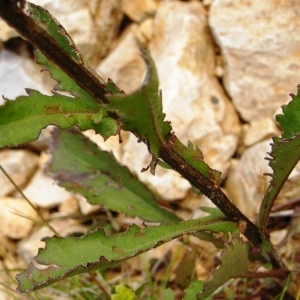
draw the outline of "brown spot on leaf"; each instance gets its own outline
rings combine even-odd
[[[124,250],[116,247],[117,246],[113,246],[112,249],[112,251],[118,254],[123,254],[124,252]]]
[[[45,106],[44,110],[46,114],[58,114],[62,112],[62,108],[61,105],[56,105],[52,106]]]

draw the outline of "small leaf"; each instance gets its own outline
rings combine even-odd
[[[135,294],[128,286],[122,285],[119,285],[115,286],[115,293],[111,295],[111,300],[135,300],[136,298]]]
[[[231,244],[227,246],[225,250],[223,250],[221,257],[221,264],[214,270],[212,279],[209,281],[204,283],[202,291],[197,294],[197,300],[204,300],[211,295],[218,288],[225,283],[230,279],[235,278],[242,277],[246,275],[248,271],[248,247],[246,243],[242,241],[239,237],[233,236]]]
[[[148,145],[150,153],[159,158],[160,149],[169,136],[171,129],[170,123],[164,121],[165,115],[162,111],[162,103],[161,96],[158,89],[158,79],[156,69],[153,61],[148,51],[144,51],[143,56],[147,65],[147,75],[144,84],[140,90],[130,95],[123,94],[110,96],[108,97],[110,104],[109,109],[116,111],[121,119],[122,125],[122,129],[130,131],[135,134]]]
[[[46,31],[56,42],[60,48],[64,49],[73,59],[75,62],[82,63],[83,61],[81,53],[79,52],[70,36],[68,34],[58,21],[46,10],[41,7],[31,3],[27,2],[28,9],[27,11],[31,18],[35,20],[42,30]]]
[[[292,99],[287,105],[283,105],[282,108],[283,114],[276,115],[276,119],[283,129],[282,138],[291,138],[296,135],[300,133],[300,85],[298,85],[298,88],[297,95],[291,94]]]
[[[172,136],[171,136],[168,142],[170,146],[176,150],[185,160],[188,163],[196,169],[203,175],[207,178],[211,180],[212,180],[217,186],[219,182],[221,177],[221,172],[215,170],[210,168],[204,161],[203,159],[203,155],[201,151],[198,147],[194,147],[194,145],[189,141],[187,147],[181,143],[175,135],[174,135]]]
[[[82,135],[75,132],[56,131],[54,137],[54,142],[52,150],[52,160],[49,165],[54,177],[60,185],[71,191],[84,195],[91,204],[98,204],[103,205],[112,210],[124,212],[126,214],[133,217],[137,216],[145,220],[152,222],[162,222],[166,223],[179,221],[180,219],[170,212],[159,206],[152,192],[133,175],[128,168],[119,164],[111,153],[100,150],[97,146]]]
[[[184,290],[185,294],[183,300],[193,300],[197,299],[197,295],[203,288],[205,282],[203,281],[193,281],[190,285],[189,287]],[[207,300],[209,298],[205,299]]]
[[[88,233],[84,236],[80,237],[69,237],[63,238],[59,237],[45,238],[43,240],[46,244],[45,250],[40,248],[36,260],[39,264],[47,266],[45,269],[39,269],[32,264],[30,264],[29,268],[17,276],[19,284],[18,289],[22,292],[35,290],[49,285],[70,276],[98,269],[101,270],[111,267],[125,260],[156,247],[163,243],[186,234],[202,231],[210,231],[215,232],[236,230],[236,224],[222,219],[218,219],[213,216],[209,216],[196,220],[191,220],[152,227],[140,228],[134,224],[126,232],[107,237],[102,229]]]
[[[55,91],[65,91],[76,97],[80,97],[89,101],[93,100],[93,98],[79,86],[76,82],[53,63],[48,60],[39,50],[36,50],[34,55],[37,63],[43,66],[42,71],[48,71],[53,79],[57,81],[59,83],[52,89]]]
[[[261,205],[259,215],[259,226],[263,232],[267,225],[271,209],[282,187],[290,174],[300,159],[300,86],[299,84],[297,96],[292,95],[292,100],[285,106],[283,106],[283,115],[277,115],[276,118],[283,130],[281,139],[277,137],[273,138],[272,150],[270,154],[271,158],[267,158],[270,160],[269,165],[273,170],[273,174],[267,174],[271,176],[271,180],[268,188]]]
[[[111,123],[106,111],[103,111],[95,101],[79,98],[72,98],[62,95],[46,96],[34,90],[26,89],[28,96],[21,96],[13,101],[6,99],[5,105],[0,106],[0,148],[20,145],[31,141],[37,138],[41,130],[51,124],[66,129],[76,125],[82,130],[86,130],[91,128],[105,136],[113,134],[117,131],[116,123]]]
[[[175,298],[174,291],[170,288],[166,288],[168,289],[165,289],[162,296],[162,300],[174,300]]]

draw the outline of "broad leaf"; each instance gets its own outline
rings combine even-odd
[[[287,105],[282,107],[283,113],[282,115],[277,115],[276,119],[282,127],[283,131],[281,138],[273,138],[272,150],[270,154],[271,158],[267,158],[270,160],[269,166],[273,169],[273,174],[268,174],[272,177],[268,188],[260,208],[259,219],[259,226],[263,231],[267,225],[269,214],[276,199],[283,185],[299,160],[300,158],[300,86],[299,84],[297,96],[291,94],[292,100]]]
[[[204,283],[202,291],[197,293],[197,300],[204,300],[212,294],[218,288],[229,280],[229,279],[241,277],[245,276],[248,272],[248,247],[246,243],[242,241],[239,237],[233,236],[231,244],[227,245],[226,249],[222,252],[221,259],[221,263],[213,272],[212,279],[209,281]]]
[[[47,59],[38,49],[35,54],[37,62],[44,66],[43,71],[48,70],[52,76],[58,83],[54,88],[54,95],[50,97],[33,90],[27,90],[28,96],[23,96],[19,97],[14,101],[7,100],[5,104],[0,107],[0,148],[5,147],[17,146],[31,141],[37,138],[41,130],[50,124],[58,126],[64,129],[74,126],[78,126],[81,130],[92,129],[106,138],[117,133],[117,125],[116,120],[112,119],[104,107],[100,107],[99,103],[94,99],[71,78],[58,67]],[[73,60],[84,68],[86,68],[99,80],[99,84],[104,86],[103,80],[93,71],[89,68],[87,63],[83,59],[71,38],[60,24],[44,9],[33,4],[28,3],[28,13],[36,22],[41,29],[51,35],[53,39]],[[57,94],[57,91],[69,92],[73,97]]]
[[[111,210],[123,212],[132,217],[138,216],[144,220],[152,222],[161,222],[166,223],[179,221],[180,219],[170,212],[159,206],[155,198],[149,189],[143,184],[130,172],[128,168],[119,164],[111,153],[100,150],[97,146],[82,135],[75,132],[56,131],[52,151],[52,160],[50,164],[50,170],[60,185],[71,191],[84,195],[91,204],[98,204],[103,205]]]
[[[62,237],[43,238],[46,245],[45,249],[40,249],[36,259],[39,264],[47,266],[45,269],[39,269],[32,264],[22,273],[16,276],[19,283],[18,289],[22,292],[35,290],[51,284],[67,277],[97,269],[102,270],[113,266],[125,260],[156,247],[163,243],[183,235],[201,231],[224,232],[231,232],[236,231],[236,224],[213,216],[209,216],[196,220],[192,220],[153,227],[140,228],[134,224],[126,232],[107,237],[102,229],[91,232],[82,237],[74,237],[60,238]],[[236,256],[240,256],[241,253],[234,252]]]
[[[162,110],[162,100],[159,91],[158,77],[154,63],[148,51],[144,51],[143,56],[147,64],[147,75],[143,87],[136,92],[130,95],[121,94],[108,97],[110,104],[109,109],[116,111],[121,119],[122,125],[122,129],[130,131],[134,133],[149,146],[149,150],[155,157],[159,157],[160,148],[170,135],[171,127],[169,123],[164,121],[165,115]]]
[[[42,94],[37,91],[26,89],[28,96],[20,96],[14,101],[6,99],[4,105],[0,106],[0,148],[8,146],[8,147],[20,145],[31,141],[37,138],[41,130],[51,124],[66,129],[76,125],[82,130],[86,130],[91,128],[105,136],[110,135],[115,133],[117,129],[116,125],[99,106],[95,101],[81,98],[73,98],[62,95],[47,96]]]

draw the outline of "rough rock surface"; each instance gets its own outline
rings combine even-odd
[[[232,202],[245,214],[250,217],[254,217],[258,211],[261,201],[270,181],[270,177],[263,175],[265,173],[272,173],[272,169],[268,165],[268,161],[264,159],[267,155],[266,153],[271,151],[270,141],[263,141],[247,149],[242,155],[240,160],[232,161],[232,166],[227,179],[225,188]]]
[[[201,4],[197,2],[186,3],[176,1],[172,2],[160,2],[154,21],[153,38],[150,44],[150,50],[157,67],[163,98],[164,111],[171,122],[176,134],[186,143],[190,140],[201,147],[206,161],[215,168],[225,172],[228,166],[228,161],[235,151],[240,129],[237,116],[232,105],[226,97],[214,75],[214,55],[213,44],[208,32],[206,14]],[[158,169],[155,177],[149,174],[144,174],[140,177],[154,185],[164,198],[170,199],[183,197],[189,186],[186,182],[183,182],[179,176],[165,170]],[[150,158],[146,154],[146,149],[143,145],[137,144],[135,138],[130,138],[124,147],[124,155],[121,161],[132,167],[137,173],[149,163]],[[133,156],[133,152],[138,154]],[[209,143],[213,140],[214,144]]]
[[[249,121],[267,116],[273,118],[274,111],[289,99],[288,94],[294,90],[299,81],[300,65],[299,61],[300,43],[300,1],[256,0],[249,1],[239,0],[224,0],[222,1],[214,1],[210,9],[209,24],[216,41],[221,49],[225,67],[224,84],[242,118]]]
[[[20,239],[26,237],[34,224],[32,220],[36,219],[37,215],[34,209],[23,199],[18,199],[7,197],[0,199],[0,216],[1,224],[0,231],[6,236],[13,239]]]
[[[18,55],[4,49],[5,50],[0,51],[0,105],[4,104],[4,100],[2,96],[11,100],[18,96],[23,95],[27,95],[25,88],[29,88],[33,89],[38,90],[42,93],[49,94],[50,89],[47,88],[49,83],[53,83],[53,80],[49,80],[49,76],[47,76],[44,72],[41,77],[40,71],[41,67],[34,63],[31,59],[24,57]],[[44,78],[47,78],[48,84],[45,84]],[[51,88],[54,86],[52,84]]]
[[[141,57],[135,33],[137,29],[137,25],[132,25],[126,30],[120,38],[119,42],[117,46],[101,63],[97,68],[97,70],[103,79],[107,80],[109,78],[113,79],[113,80],[120,89],[127,93],[130,93],[139,88],[142,83],[143,75],[145,71],[145,65]]]
[[[31,202],[39,206],[39,207],[50,208],[59,204],[73,196],[69,192],[55,184],[54,180],[50,177],[45,174],[39,169],[35,174],[30,182],[23,191],[25,195],[29,198]]]
[[[154,14],[157,8],[157,2],[159,1],[151,0],[136,1],[128,0],[122,0],[122,9],[125,14],[130,18],[136,22],[140,22],[144,20],[146,18]]]
[[[3,150],[0,154],[0,163],[3,168],[8,174],[15,183],[18,186],[22,188],[30,179],[34,172],[37,168],[38,164],[38,156],[26,150]],[[12,184],[1,171],[0,174],[0,197],[8,195],[12,193],[15,189]]]

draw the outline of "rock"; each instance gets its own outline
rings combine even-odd
[[[1,42],[5,42],[10,39],[18,36],[18,34],[13,28],[8,25],[7,24],[4,20],[0,19],[0,29],[1,27],[0,36],[0,40]]]
[[[244,152],[239,160],[232,161],[232,166],[227,178],[225,188],[231,201],[245,214],[249,217],[255,217],[259,209],[261,202],[269,184],[270,177],[262,174],[267,173],[272,173],[272,169],[268,166],[268,161],[264,159],[271,150],[270,141],[263,141],[251,147]]]
[[[46,72],[40,73],[41,66],[34,63],[31,59],[17,55],[12,52],[3,49],[0,53],[0,105],[4,104],[4,100],[2,96],[12,100],[16,97],[22,95],[27,95],[25,88],[29,88],[37,90],[44,94],[48,94],[55,83]]]
[[[136,0],[122,0],[122,9],[123,11],[129,18],[138,23],[142,21],[146,18],[154,14],[157,8],[157,1],[153,0],[142,0],[144,1]]]
[[[99,74],[106,80],[110,78],[114,81],[119,88],[123,90],[127,93],[131,93],[140,87],[142,83],[142,79],[146,68],[142,58],[141,57],[140,52],[136,38],[137,25],[132,25],[124,32],[120,39],[117,46],[101,63],[96,69]]]
[[[101,209],[101,206],[99,205],[93,205],[88,202],[86,198],[81,195],[76,195],[76,196],[80,210],[80,211],[83,215],[87,215],[93,213],[100,210],[98,209]]]
[[[26,146],[29,148],[33,150],[33,151],[42,152],[42,154],[47,150],[52,140],[52,133],[53,129],[57,126],[51,125],[48,126],[40,132],[40,134],[37,140],[31,142]]]
[[[101,150],[112,152],[116,159],[120,160],[122,155],[122,146],[119,142],[119,137],[117,136],[113,136],[109,137],[105,142],[104,139],[101,135],[97,134],[96,135],[94,130],[88,130],[82,133],[101,148]],[[128,139],[127,138],[128,133],[122,131],[121,135],[124,142]]]
[[[77,199],[74,197],[72,197],[63,202],[59,205],[59,212],[63,215],[74,215],[79,213],[79,207]]]
[[[21,188],[27,184],[34,172],[37,168],[38,164],[38,156],[26,150],[3,150],[0,153],[0,163],[3,168],[8,174],[17,186]],[[15,189],[12,183],[8,180],[4,174],[0,170],[0,187],[1,185],[0,193],[0,197],[11,194]]]
[[[142,22],[137,29],[136,33],[136,37],[139,43],[140,44],[144,47],[146,48],[153,37],[153,27],[154,27],[152,18],[149,18]]]
[[[150,46],[151,53],[156,63],[163,96],[164,109],[167,114],[167,119],[171,121],[174,129],[180,139],[195,141],[210,133],[215,132],[238,135],[240,130],[237,116],[231,104],[225,95],[214,74],[215,63],[214,58],[213,42],[208,32],[206,13],[201,4],[197,2],[187,3],[174,1],[170,2],[162,2],[159,7],[154,22],[154,37]]]
[[[29,236],[18,243],[17,250],[18,254],[24,261],[28,263],[33,262],[34,257],[37,255],[39,248],[45,248],[45,242],[41,241],[42,238],[47,237],[51,237],[55,234],[47,227],[45,226],[40,228]],[[88,230],[83,226],[79,225],[75,225],[74,220],[70,219],[57,219],[50,222],[51,226],[59,233],[62,238],[73,233],[85,234]],[[45,266],[38,265],[44,268]]]
[[[107,53],[112,43],[116,37],[119,31],[123,18],[123,14],[120,3],[120,0],[95,0],[91,1],[87,1],[89,7],[89,11],[96,25],[92,29],[96,34],[97,40],[93,47],[95,51],[95,56],[90,58],[93,62],[98,63],[99,59],[104,57]]]
[[[130,168],[132,172],[138,176],[138,178],[152,187],[163,199],[168,200],[180,199],[184,197],[186,193],[191,187],[189,183],[185,180],[176,172],[172,170],[165,169],[159,166],[156,167],[155,176],[154,176],[148,171],[141,173],[142,168],[146,168],[151,161],[151,157],[145,144],[141,143],[138,143],[136,137],[131,134],[128,141],[124,146],[123,151],[124,151],[121,162]]]
[[[243,126],[243,144],[246,146],[250,146],[265,139],[269,139],[271,137],[275,136],[279,136],[281,133],[278,127],[275,123],[274,121],[267,117],[262,117],[262,118],[254,120],[249,124],[250,125],[246,124]]]
[[[288,100],[288,94],[294,90],[299,81],[300,64],[299,60],[300,42],[300,20],[299,16],[300,2],[296,1],[280,1],[258,0],[249,1],[239,0],[235,1],[226,0],[222,1],[214,1],[211,6],[209,16],[209,25],[217,43],[221,49],[224,62],[225,71],[223,79],[227,91],[244,121],[250,121],[266,117],[272,117],[276,109]]]
[[[240,127],[237,116],[232,105],[225,95],[214,74],[215,70],[213,43],[208,33],[206,13],[200,2],[191,2],[185,3],[177,1],[170,2],[160,2],[154,21],[153,38],[150,44],[150,51],[155,61],[162,91],[164,111],[167,115],[166,119],[171,121],[174,130],[178,137],[186,144],[189,139],[196,144],[200,144],[203,151],[206,155],[204,159],[213,163],[213,167],[218,168],[225,173],[228,166],[228,162],[236,149]],[[140,170],[150,162],[146,147],[136,142],[136,138],[131,137],[124,146],[124,154],[121,161],[127,165],[138,174],[140,178],[153,186],[164,199],[178,199],[183,197],[191,186],[174,172],[158,168],[155,177],[148,173],[139,174]],[[227,162],[222,166],[214,161],[216,157],[222,157],[222,162]],[[214,152],[210,151],[213,146]],[[210,145],[213,140],[214,144]]]
[[[18,255],[28,264],[32,262],[34,258],[37,254],[39,248],[45,248],[45,242],[41,241],[41,239],[48,236],[53,236],[54,234],[53,233],[48,227],[44,226],[45,227],[40,227],[40,228],[25,239],[24,239],[18,243],[17,250]]]
[[[25,200],[21,199],[17,199],[8,197],[0,198],[0,214],[1,224],[0,231],[6,236],[13,239],[21,239],[27,236],[34,224],[34,220],[38,219],[35,211]]]
[[[47,176],[42,170],[38,170],[35,174],[30,182],[22,192],[29,198],[31,202],[40,207],[46,208],[50,208],[60,204],[65,201],[74,196],[69,192],[63,188],[58,186],[51,177]]]
[[[55,16],[73,39],[85,58],[93,64],[105,55],[113,39],[118,32],[123,16],[120,5],[118,0],[105,0],[100,1],[94,0],[90,1],[82,0],[78,1],[66,0],[63,1],[59,0],[35,0],[31,2],[42,6]]]

